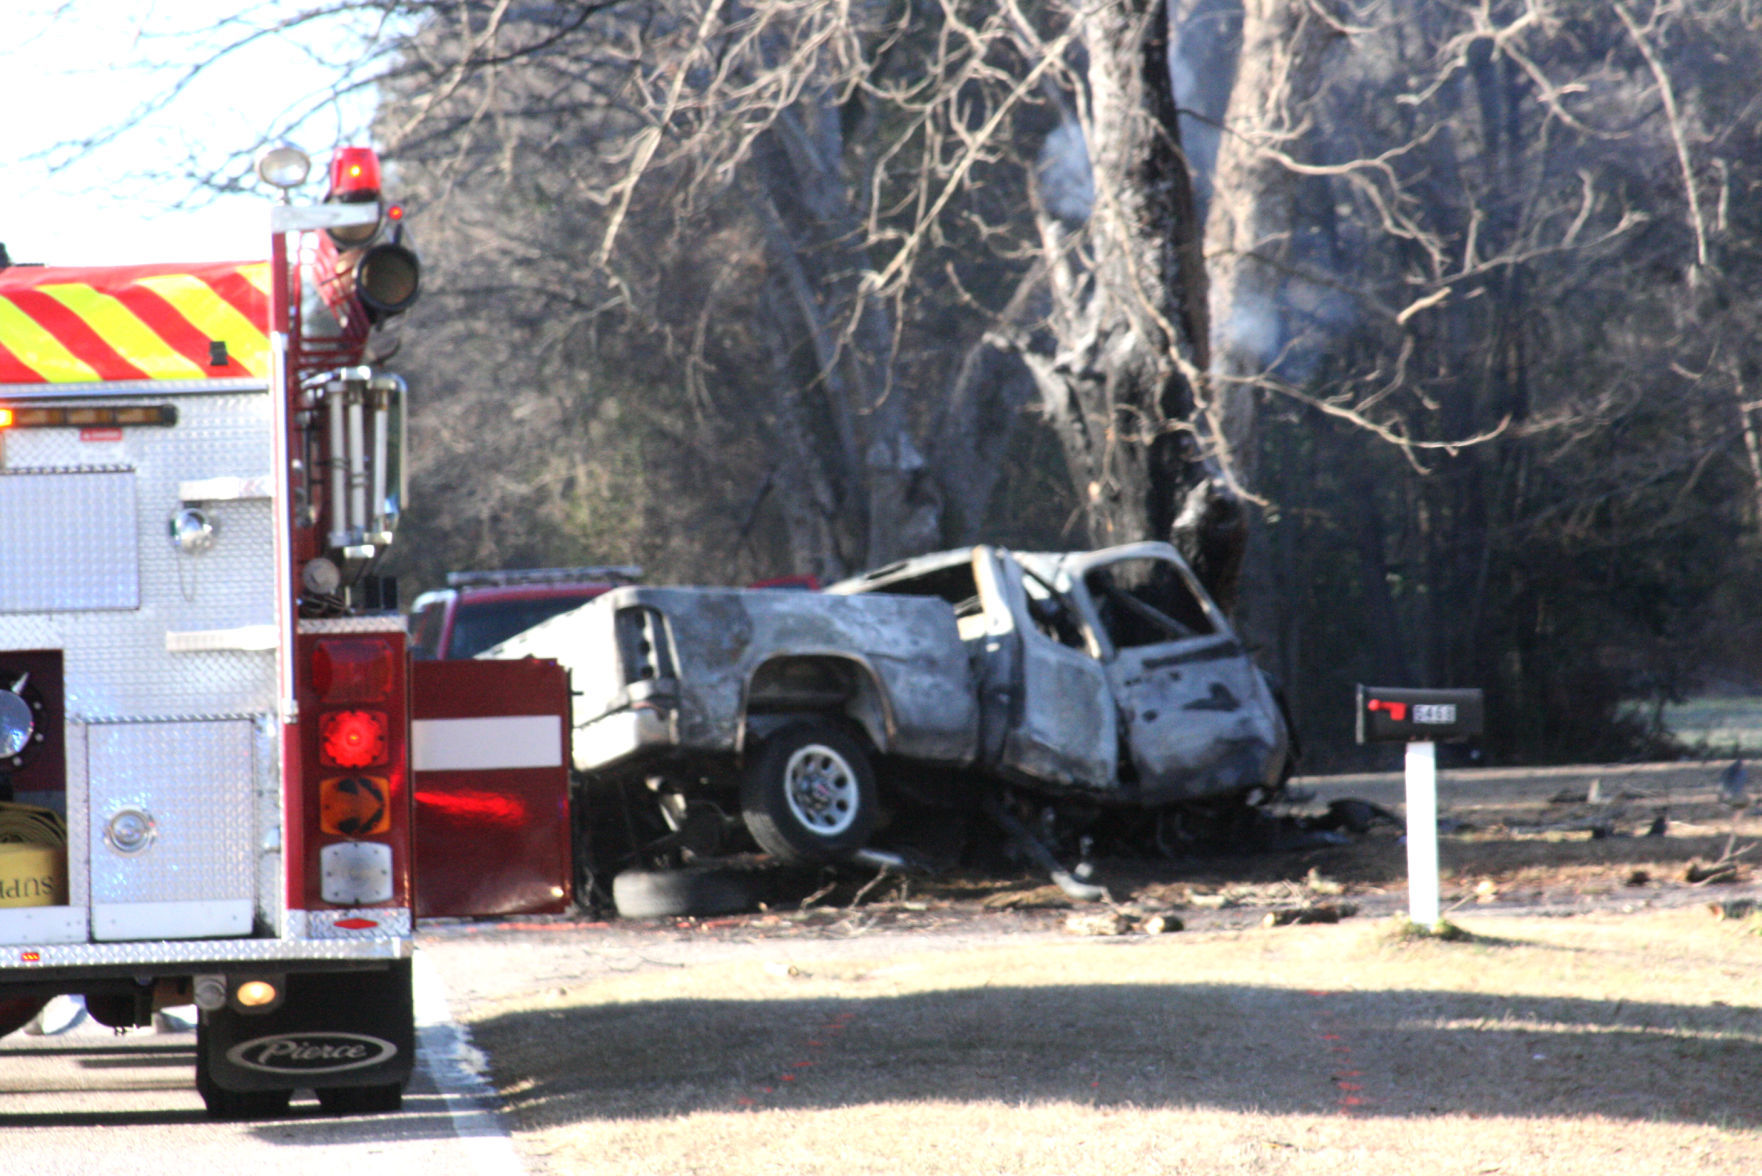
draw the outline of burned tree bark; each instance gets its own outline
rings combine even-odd
[[[1222,487],[1207,487],[1216,477],[1195,418],[1208,357],[1207,282],[1190,172],[1181,144],[1171,67],[1168,13],[1164,0],[1128,0],[1088,15],[1086,83],[1078,90],[1076,115],[1093,174],[1094,202],[1081,226],[1042,210],[1040,228],[1051,269],[1052,309],[1045,334],[1026,356],[1082,500],[1091,540],[1098,545],[1177,537],[1177,523],[1190,530],[1181,546],[1211,552],[1203,578],[1228,594],[1240,559],[1240,508],[1235,495]],[[1185,509],[1197,490],[1201,509]]]

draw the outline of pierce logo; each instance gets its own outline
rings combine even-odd
[[[228,1061],[238,1066],[270,1073],[324,1074],[366,1068],[388,1060],[399,1052],[393,1043],[372,1036],[341,1032],[316,1031],[305,1033],[272,1035],[240,1043],[226,1052]]]

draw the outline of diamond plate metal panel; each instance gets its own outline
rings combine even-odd
[[[140,919],[94,921],[94,936],[101,938],[191,937],[198,934],[247,933],[254,900],[254,805],[256,784],[253,721],[252,720],[90,724],[87,729],[87,757],[90,797],[87,847],[91,864],[90,894],[95,913],[114,904],[142,904]],[[213,927],[191,921],[185,913],[159,920],[151,908],[170,911],[169,903],[212,903],[217,913]],[[233,913],[241,901],[246,904],[245,926],[237,928]]]
[[[197,555],[178,552],[168,536],[168,521],[184,505],[179,492],[183,482],[226,477],[256,477],[273,466],[270,397],[265,393],[178,396],[178,425],[130,427],[83,441],[77,428],[9,430],[4,456],[6,470],[133,469],[133,561],[138,570],[138,605],[127,610],[0,612],[0,649],[55,648],[64,650],[69,720],[113,720],[273,712],[275,703],[274,651],[227,649],[171,651],[165,634],[246,628],[275,623],[272,502],[264,498],[196,504],[215,526],[215,546]],[[0,576],[29,578],[63,574],[34,559],[18,562],[9,551],[0,562]],[[109,396],[105,404],[163,403],[164,396]],[[56,508],[62,522],[73,516],[74,503]],[[12,473],[0,481],[18,481],[29,476]]]
[[[413,954],[409,938],[390,938],[382,933],[373,938],[200,940],[119,944],[33,945],[27,949],[0,947],[0,966],[23,973],[66,967],[138,965],[158,973],[193,964],[248,963],[300,960],[328,961],[400,959]]]
[[[134,471],[113,469],[35,470],[0,469],[0,588],[0,613],[134,609],[140,601]]]
[[[296,622],[298,632],[302,634],[349,634],[387,632],[408,632],[408,621],[402,614],[388,615],[371,615],[354,617],[301,619]]]
[[[263,390],[263,381],[254,379],[203,380],[161,380],[109,381],[98,383],[58,383],[0,384],[0,397],[10,401],[62,401],[87,402],[95,400],[110,403],[127,394],[159,401],[167,397],[222,392]]]
[[[329,911],[292,911],[288,913],[289,935],[310,939],[373,940],[389,936],[406,937],[412,934],[413,921],[409,911],[403,908],[367,908]],[[355,925],[364,921],[372,922],[370,926]],[[338,923],[350,923],[345,928]]]

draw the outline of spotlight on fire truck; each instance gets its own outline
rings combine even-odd
[[[354,288],[371,321],[376,322],[407,310],[415,301],[419,292],[420,267],[416,255],[401,244],[385,242],[372,246],[363,253],[355,269]]]
[[[290,144],[281,144],[269,148],[260,153],[255,163],[256,174],[265,182],[286,192],[304,183],[310,171],[310,158],[302,150]]]

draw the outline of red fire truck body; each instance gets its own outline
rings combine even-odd
[[[378,162],[361,149],[343,149],[324,204],[273,208],[268,262],[71,269],[0,267],[0,802],[0,1032],[17,1027],[54,994],[81,994],[95,1019],[120,1027],[148,1024],[156,1007],[193,1003],[199,1008],[197,1082],[212,1115],[276,1114],[300,1088],[337,1112],[395,1109],[415,1060],[410,963],[419,889],[426,914],[562,909],[570,899],[563,674],[542,664],[484,663],[441,682],[414,683],[393,584],[374,574],[402,511],[403,381],[369,362],[416,293],[417,263],[378,193]],[[499,890],[493,855],[521,851],[510,889]],[[429,696],[429,718],[412,714],[416,696]]]

